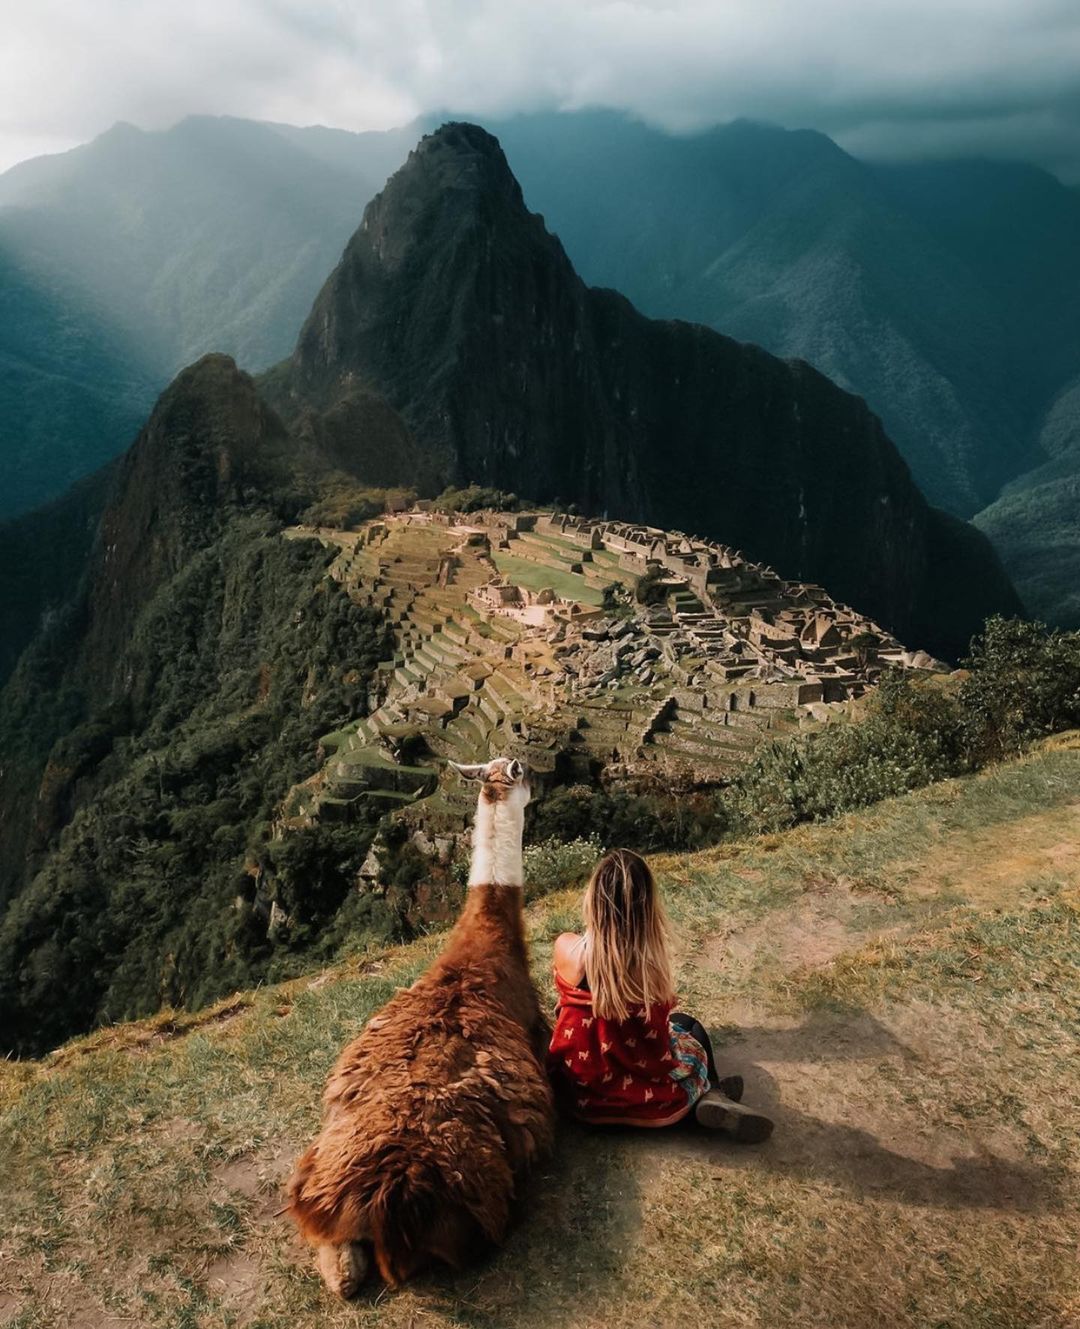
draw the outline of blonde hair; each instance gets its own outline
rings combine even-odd
[[[585,969],[594,1011],[601,1019],[626,1020],[634,1010],[674,1001],[669,926],[652,873],[644,859],[629,850],[613,850],[598,863],[587,886],[583,903],[583,915],[586,932]]]

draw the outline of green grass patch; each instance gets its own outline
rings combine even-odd
[[[603,602],[600,589],[589,584],[584,576],[560,569],[548,567],[508,554],[496,552],[493,557],[499,572],[504,575],[513,583],[535,591],[549,589],[561,597],[599,608]]]

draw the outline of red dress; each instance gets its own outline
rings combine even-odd
[[[654,1127],[668,1126],[686,1116],[708,1086],[706,1053],[690,1033],[672,1028],[668,1020],[675,1003],[666,1003],[633,1012],[625,1021],[607,1020],[594,1014],[590,991],[569,984],[556,970],[555,981],[559,996],[556,1021],[548,1054],[548,1071],[566,1108],[581,1120],[595,1124],[630,1124]]]

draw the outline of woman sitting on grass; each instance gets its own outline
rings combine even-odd
[[[699,1125],[730,1132],[738,1141],[755,1142],[768,1138],[774,1123],[740,1103],[743,1085],[741,1076],[718,1077],[708,1034],[696,1019],[674,1011],[675,1000],[668,926],[653,876],[645,860],[629,850],[613,850],[599,862],[588,884],[583,901],[584,935],[562,933],[554,947],[554,977],[559,996],[558,1014],[549,1050],[549,1071],[564,1106],[584,1123],[669,1127],[692,1114]]]

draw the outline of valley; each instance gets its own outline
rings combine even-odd
[[[991,616],[1018,613],[1018,598],[983,535],[927,505],[895,447],[867,406],[813,370],[698,326],[645,319],[618,293],[588,288],[523,194],[496,139],[477,125],[450,122],[423,139],[372,202],[315,300],[290,357],[254,379],[225,354],[206,355],[176,375],[125,456],[95,484],[18,523],[0,579],[13,636],[0,708],[0,1002],[7,1048],[35,1054],[100,1022],[213,999],[228,988],[292,976],[362,939],[407,938],[454,913],[465,805],[442,773],[447,759],[486,757],[495,745],[518,748],[556,794],[537,816],[537,839],[564,843],[601,836],[651,849],[711,844],[737,825],[815,817],[964,769],[974,759],[948,712],[912,748],[886,714],[868,781],[802,778],[803,756],[785,743],[838,717],[879,679],[935,676],[934,657],[958,661]],[[442,520],[439,498],[478,486],[511,511]],[[824,762],[842,767],[847,725]],[[882,703],[906,717],[900,683]],[[35,572],[34,552],[49,546],[55,565]],[[933,711],[934,693],[919,692],[914,709]]]
[[[0,614],[0,1329],[1044,1329],[1080,1329],[1080,7],[1061,1],[921,6],[631,0],[589,5],[163,4],[9,6],[0,52]]]

